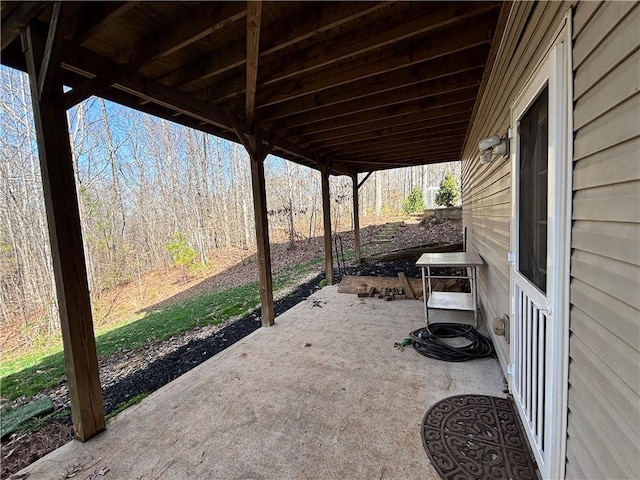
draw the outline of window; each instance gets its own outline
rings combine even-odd
[[[520,224],[518,268],[521,274],[529,280],[544,293],[546,293],[547,247],[547,196],[548,174],[548,85],[541,92],[522,117],[518,125],[520,140],[520,161],[519,170],[520,174],[519,211],[519,220]]]

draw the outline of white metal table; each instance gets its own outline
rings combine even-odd
[[[474,315],[475,327],[478,328],[477,287],[477,267],[483,265],[483,260],[477,253],[471,251],[467,252],[435,253],[425,253],[416,261],[416,266],[421,267],[424,305],[427,327],[429,323],[429,309],[449,309],[473,311]],[[431,279],[469,279],[471,288],[471,293],[459,292],[440,292],[432,291]],[[432,267],[445,268],[463,268],[466,274],[440,275],[432,275],[431,271]]]

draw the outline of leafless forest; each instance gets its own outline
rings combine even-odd
[[[206,263],[213,252],[232,247],[253,250],[255,241],[248,155],[240,145],[92,97],[69,112],[68,116],[83,229],[88,276],[93,299],[118,284],[139,278],[146,272],[165,266],[173,261],[168,246],[171,242],[182,241],[195,253],[195,263]],[[22,73],[2,67],[0,71],[1,84],[0,153],[0,310],[3,326],[17,323],[40,335],[55,334],[58,327],[57,308],[28,82]],[[312,238],[322,233],[320,175],[317,171],[270,156],[265,165],[268,199],[270,236],[272,243]],[[435,165],[377,172],[368,179],[360,190],[361,216],[391,214],[400,210],[402,201],[415,186],[423,189],[426,207],[433,206],[435,194],[446,171],[456,172],[456,164]],[[332,221],[335,229],[351,229],[351,181],[348,177],[331,177]]]

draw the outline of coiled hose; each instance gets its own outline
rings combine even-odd
[[[493,356],[495,352],[493,345],[490,339],[481,335],[473,326],[454,323],[434,323],[428,326],[418,329],[410,333],[410,337],[415,350],[422,355],[427,357],[450,362],[457,362],[468,361],[473,359]],[[465,338],[472,343],[459,347],[454,347],[442,341],[441,339],[448,338],[455,338],[458,337]]]

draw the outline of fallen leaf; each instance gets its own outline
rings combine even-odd
[[[106,475],[110,470],[110,469],[104,467],[99,470],[95,470],[88,475],[84,480],[94,480],[98,477],[102,477]]]
[[[10,477],[9,476],[9,480],[23,480],[29,477],[30,474],[27,472],[28,473],[16,474],[15,474]]]
[[[66,479],[76,477],[77,473],[81,471],[83,467],[81,464],[77,464],[67,468],[65,476]]]

